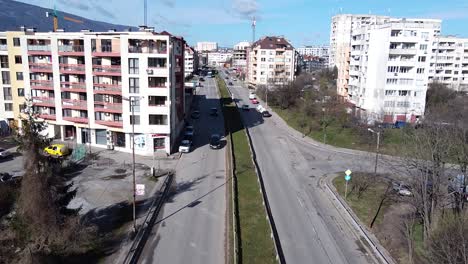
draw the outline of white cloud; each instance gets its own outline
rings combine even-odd
[[[232,0],[232,6],[233,12],[243,18],[250,18],[254,15],[259,11],[259,6],[256,0]]]

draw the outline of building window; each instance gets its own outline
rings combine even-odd
[[[167,125],[167,115],[149,115],[149,124],[152,125]]]
[[[266,51],[261,51],[261,55],[266,55]]]
[[[13,111],[13,104],[11,103],[5,103],[5,111]]]
[[[23,80],[23,73],[21,72],[16,72],[16,79],[19,81]]]
[[[8,56],[0,56],[0,68],[9,68],[9,63]]]
[[[274,68],[274,65],[270,64],[272,65],[269,65],[269,68],[272,69]]]
[[[129,93],[139,93],[139,78],[129,78]]]
[[[389,84],[397,84],[397,79],[389,78],[391,79],[387,79],[386,83]]]
[[[166,58],[148,58],[148,67],[151,68],[165,68],[167,66],[166,63]]]
[[[22,57],[20,55],[16,55],[18,56],[15,56],[15,64],[22,64]]]
[[[15,47],[19,47],[20,45],[20,38],[13,38],[13,44]]]
[[[401,91],[397,91],[399,92],[399,96],[406,96],[410,95],[410,92],[407,90],[399,90]]]
[[[17,91],[19,97],[24,97],[24,88],[18,88]]]
[[[72,115],[72,110],[70,109],[63,109],[62,111],[62,115],[65,117],[71,117]],[[103,120],[101,119],[95,118],[97,119],[95,120]],[[101,112],[99,112],[94,113],[97,114]],[[101,114],[103,114],[102,112]]]
[[[397,107],[409,107],[410,105],[410,103],[405,101],[406,102],[397,102]]]
[[[130,115],[130,124],[133,125],[133,124],[136,125],[140,125],[140,116],[138,115]]]
[[[140,100],[138,98],[134,97],[130,97],[130,109],[128,110],[132,111],[132,105],[133,107],[133,111],[136,112],[140,112]]]
[[[154,150],[160,149],[164,149],[165,147],[165,138],[154,138],[153,141]]]
[[[4,87],[3,90],[4,96],[4,100],[12,100],[12,95],[11,88],[9,87]]]
[[[420,44],[420,50],[427,50],[427,44]]]
[[[151,106],[160,106],[165,105],[166,97],[164,96],[149,96],[148,100],[148,104]]]
[[[426,56],[419,56],[418,58],[418,62],[425,62],[426,60]]]
[[[129,74],[139,74],[139,59],[137,58],[129,58]]]
[[[398,72],[399,68],[398,70],[399,67],[397,66],[389,66],[388,68],[388,72],[392,73],[397,72]]]
[[[424,68],[418,68],[417,71],[418,74],[423,74],[425,70]]]
[[[10,73],[7,71],[3,71],[1,72],[2,74],[2,82],[4,85],[9,84],[11,83],[10,78]]]
[[[266,58],[261,58],[261,61],[264,62],[266,61]]]

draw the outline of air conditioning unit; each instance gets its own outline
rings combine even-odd
[[[153,70],[152,69],[148,69],[146,70],[147,74],[153,74]]]

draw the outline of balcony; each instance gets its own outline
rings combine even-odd
[[[59,70],[61,74],[80,74],[84,75],[85,73],[85,65],[83,64],[60,64],[59,66]]]
[[[31,72],[39,72],[52,73],[52,64],[50,63],[29,63],[29,68]]]
[[[8,46],[6,44],[2,44],[1,46],[0,44],[0,51],[7,51],[8,50]]]
[[[51,80],[32,80],[30,81],[31,89],[40,90],[49,90],[53,91],[54,90],[53,81]]]
[[[55,107],[55,98],[51,97],[32,97],[32,102],[34,106]]]
[[[122,128],[123,126],[123,121],[104,120],[95,120],[95,123],[98,124],[111,127],[118,127]]]
[[[167,54],[167,48],[159,47],[143,47],[133,46],[129,46],[128,51],[130,53],[137,53],[156,54]]]
[[[28,55],[51,55],[51,46],[49,45],[28,45],[27,47],[28,51]]]
[[[121,65],[93,65],[93,73],[94,75],[105,76],[121,76]]]
[[[162,82],[158,83],[149,83],[148,86],[150,88],[167,88],[167,84],[169,83],[166,82]]]
[[[407,49],[397,48],[395,49],[391,49],[389,50],[389,54],[394,55],[412,55],[416,54],[417,49]]]
[[[92,48],[92,55],[98,57],[120,57],[120,50],[116,48],[117,49],[113,50],[111,45],[104,45],[99,48],[93,47]]]
[[[59,55],[72,56],[84,56],[84,46],[82,45],[59,45],[58,48],[58,53]]]
[[[93,87],[94,94],[104,94],[117,95],[121,95],[122,93],[122,88],[120,84],[109,84],[95,83],[94,82]]]
[[[62,99],[62,108],[65,109],[83,110],[87,110],[87,101],[82,100],[68,99]]]
[[[86,92],[86,84],[83,82],[60,82],[61,90],[62,91],[67,92],[65,91],[72,92]]]
[[[88,118],[86,117],[77,117],[67,116],[63,116],[63,120],[72,122],[77,123],[83,123],[87,124],[88,122]]]
[[[121,114],[123,112],[122,109],[122,104],[120,103],[113,103],[105,102],[95,101],[95,105],[94,107],[96,112],[100,112],[115,113]]]
[[[56,115],[54,114],[47,114],[41,113],[43,114],[39,114],[38,117],[46,120],[56,120]]]

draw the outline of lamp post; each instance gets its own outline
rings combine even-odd
[[[377,131],[377,132],[370,128],[368,128],[368,131],[377,135],[377,139],[376,152],[375,164],[375,168],[374,172],[376,178],[377,175],[378,159],[379,152],[380,138],[380,131]]]
[[[132,123],[132,166],[133,188],[133,225],[134,233],[138,232],[137,231],[136,220],[136,185],[135,166],[135,139],[134,141],[135,132],[134,128],[135,124],[135,119],[134,110],[135,100],[140,100],[144,98],[143,96],[139,96],[123,97],[122,95],[122,100],[128,101],[130,105],[131,109],[131,116],[130,120]]]

